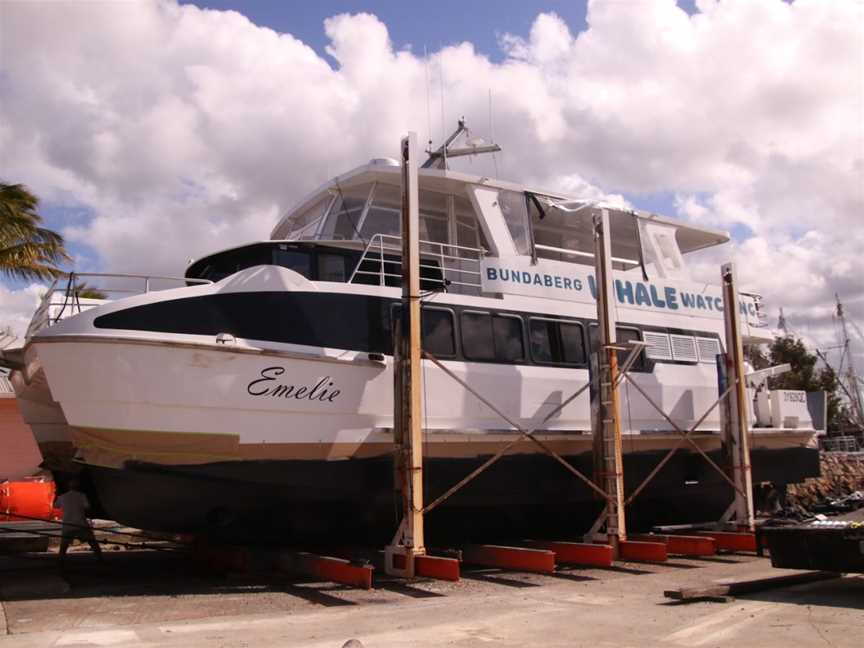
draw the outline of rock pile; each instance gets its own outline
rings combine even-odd
[[[823,502],[847,496],[858,491],[864,491],[864,456],[860,453],[855,454],[831,452],[822,452],[820,456],[820,464],[821,474],[820,478],[811,478],[800,484],[790,484],[787,489],[786,499],[787,505],[808,510],[816,509]]]

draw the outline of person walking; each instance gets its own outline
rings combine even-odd
[[[90,502],[86,495],[80,491],[80,482],[75,477],[69,481],[67,490],[64,494],[57,497],[54,506],[62,508],[63,513],[62,520],[62,531],[59,555],[59,563],[61,571],[65,568],[65,557],[70,545],[76,539],[82,542],[87,542],[98,559],[103,563],[103,559],[100,547],[96,540],[88,519],[88,514],[90,507]]]

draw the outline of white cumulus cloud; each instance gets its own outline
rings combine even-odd
[[[430,52],[428,60],[392,41],[386,25],[370,14],[332,16],[321,26],[330,42],[323,57],[296,37],[253,24],[240,13],[205,10],[167,0],[129,3],[2,3],[0,9],[0,156],[4,178],[28,184],[46,200],[71,200],[92,209],[93,218],[66,231],[72,240],[92,246],[105,269],[181,273],[187,258],[267,235],[280,212],[327,177],[373,157],[394,154],[399,137],[411,128],[427,138],[427,77],[436,108],[444,82],[448,122],[463,114],[481,132],[488,122],[489,92],[494,100],[495,139],[505,148],[497,160],[502,178],[592,195],[628,196],[638,208],[640,192],[676,194],[679,218],[744,233],[734,245],[705,256],[697,269],[713,279],[717,261],[735,257],[743,280],[764,294],[773,314],[779,306],[824,344],[829,343],[832,293],[840,292],[851,315],[864,323],[864,292],[861,221],[864,208],[864,58],[861,53],[864,5],[854,0],[700,0],[690,16],[671,0],[591,1],[585,31],[573,33],[555,13],[539,14],[528,34],[502,35],[503,61],[493,62],[466,42]],[[442,128],[434,108],[433,136],[439,140]],[[7,310],[11,292],[0,294]]]

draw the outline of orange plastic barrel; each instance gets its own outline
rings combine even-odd
[[[52,519],[55,513],[53,505],[55,494],[55,485],[53,481],[33,480],[33,481],[0,482],[0,521],[19,521],[26,519],[15,515],[25,516],[27,518]]]

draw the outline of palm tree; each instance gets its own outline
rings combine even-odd
[[[0,181],[0,273],[10,278],[27,279],[42,279],[58,277],[62,272],[56,265],[71,259],[65,250],[63,236],[49,229],[40,227],[42,219],[37,210],[39,199],[21,184],[7,184]]]

